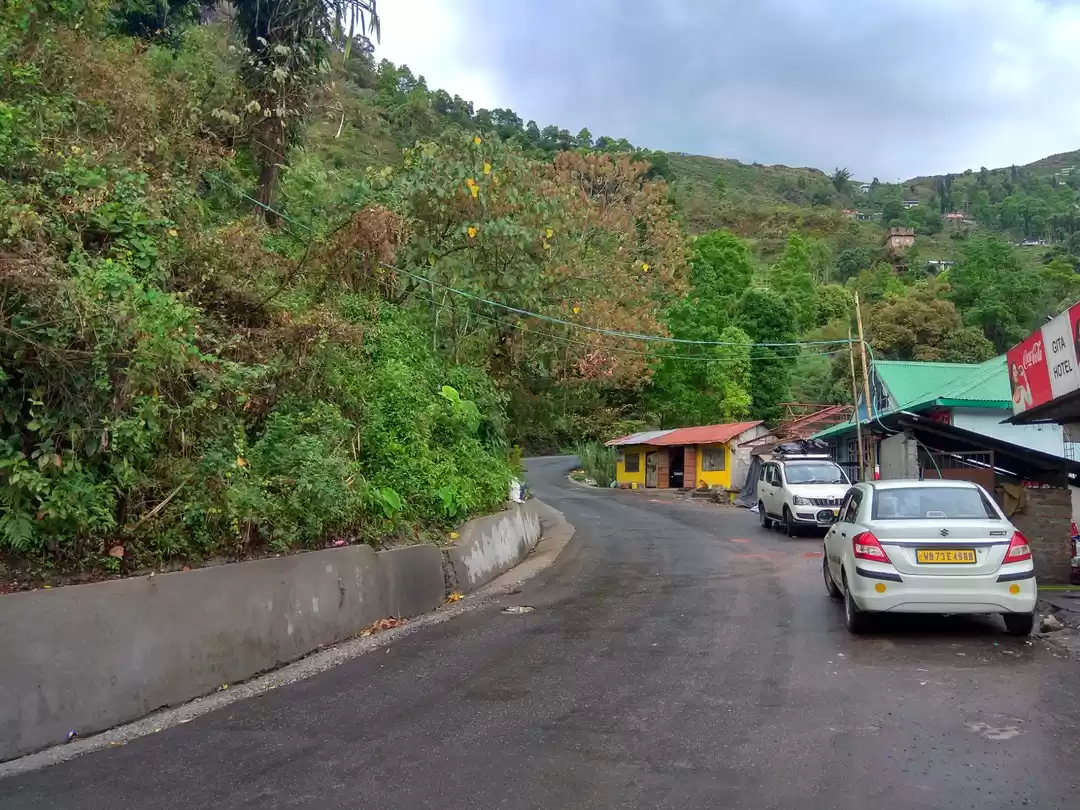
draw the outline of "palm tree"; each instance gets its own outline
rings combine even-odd
[[[851,174],[846,168],[841,168],[837,167],[831,177],[831,181],[838,193],[842,194],[849,189]]]
[[[347,54],[357,29],[379,39],[381,33],[375,0],[231,0],[237,12],[237,26],[242,33],[249,53],[243,76],[252,96],[248,110],[261,117],[254,128],[254,151],[259,172],[257,217],[271,223],[277,219],[272,210],[279,182],[281,166],[285,163],[289,145],[299,132],[306,117],[308,96],[318,74],[318,66],[327,56],[332,43],[342,44]]]

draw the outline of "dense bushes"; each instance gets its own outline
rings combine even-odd
[[[143,565],[314,547],[339,539],[373,541],[420,536],[502,503],[513,471],[507,440],[506,399],[482,367],[448,362],[434,351],[422,310],[403,307],[339,272],[329,245],[310,233],[257,228],[241,198],[209,181],[250,182],[250,160],[230,148],[243,116],[227,114],[237,98],[224,28],[192,29],[162,47],[104,35],[89,16],[81,32],[59,26],[50,4],[21,2],[0,11],[0,440],[0,553],[14,568],[129,570]]]
[[[574,448],[574,452],[578,459],[580,466],[591,479],[600,487],[609,487],[616,479],[616,453],[614,449],[599,442],[580,443]]]

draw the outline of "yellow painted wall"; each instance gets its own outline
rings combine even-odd
[[[628,446],[620,448],[616,448],[616,451],[622,450],[624,457],[626,454],[637,453],[639,456],[639,471],[636,473],[626,473],[624,462],[621,460],[617,462],[617,471],[616,480],[620,485],[633,483],[640,487],[644,488],[646,479],[645,470],[646,470],[645,457],[646,452],[654,448],[644,446]]]
[[[717,487],[730,488],[731,484],[732,467],[733,459],[730,448],[725,445],[711,444],[711,445],[697,445],[697,465],[695,487],[700,486],[702,482],[711,487]],[[725,453],[725,469],[721,471],[706,471],[702,469],[703,459],[703,450],[712,448],[723,448]]]

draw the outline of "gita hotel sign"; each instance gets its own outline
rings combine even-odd
[[[1014,414],[1019,414],[1057,399],[1080,389],[1080,315],[1080,302],[1046,324],[1008,352],[1007,359]]]

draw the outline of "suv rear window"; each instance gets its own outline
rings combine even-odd
[[[832,463],[826,462],[806,462],[794,463],[788,462],[784,466],[787,483],[792,484],[849,484],[846,476],[840,467]]]
[[[967,487],[906,487],[875,490],[872,507],[872,520],[967,519],[1000,519],[999,515],[980,490]]]

